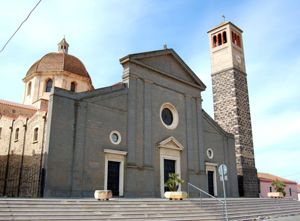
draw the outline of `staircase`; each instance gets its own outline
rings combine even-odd
[[[228,216],[229,220],[243,221],[248,220],[265,220],[278,217],[289,216],[299,216],[299,221],[300,221],[300,202],[295,200],[289,199],[280,199],[258,198],[231,198],[227,200]],[[205,199],[201,204],[201,208],[210,213],[214,213],[218,212],[220,220],[222,220],[223,206],[215,200],[211,199]]]
[[[39,220],[43,221],[48,220],[107,220],[166,220],[198,220],[215,221],[224,220],[223,215],[223,207],[216,200],[210,199],[188,199],[181,201],[171,201],[163,199],[113,199],[109,201],[97,201],[93,199],[38,199],[2,198],[0,201],[0,220]],[[263,220],[274,217],[285,216],[300,215],[300,204],[298,201],[277,199],[256,199],[237,198],[233,199],[228,199],[227,203],[229,220]]]

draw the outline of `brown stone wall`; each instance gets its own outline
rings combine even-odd
[[[23,116],[20,116],[15,119],[6,116],[2,116],[0,120],[0,127],[2,128],[2,132],[0,142],[0,196],[21,197],[38,197],[40,189],[39,184],[41,180],[40,174],[41,166],[41,158],[43,155],[44,120],[45,112],[41,111],[37,111],[30,119]],[[32,140],[35,127],[39,127],[38,140],[36,141]],[[15,139],[16,129],[19,128],[19,135],[18,139]]]
[[[236,157],[237,165],[237,170],[240,182],[244,183],[240,189],[240,195],[243,196],[256,197],[258,193],[258,187],[254,156],[251,120],[249,102],[247,82],[246,74],[235,69],[230,70],[218,73],[212,74],[213,97],[214,101],[214,109],[215,119],[223,129],[230,133],[234,134],[235,140]]]

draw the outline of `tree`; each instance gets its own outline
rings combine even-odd
[[[183,181],[180,177],[179,179],[179,174],[173,173],[169,173],[169,179],[165,182],[165,186],[170,190],[168,191],[177,191],[178,185],[184,183],[184,179]]]
[[[282,181],[277,180],[273,180],[272,184],[271,185],[276,191],[277,192],[281,192],[283,195],[284,197],[286,194],[286,192],[284,190],[286,186],[286,184]]]

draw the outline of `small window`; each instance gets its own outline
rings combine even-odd
[[[38,140],[38,128],[35,128],[34,131],[33,138],[33,142],[37,142]]]
[[[76,92],[76,82],[71,82],[70,90],[73,92]]]
[[[236,40],[236,36],[234,32],[231,32],[232,36],[232,41],[235,45]]]
[[[227,43],[227,37],[226,32],[225,30],[222,34],[223,36],[223,42],[224,44]]]
[[[31,94],[31,90],[32,84],[33,83],[29,82],[27,88],[27,96],[30,96]]]
[[[51,92],[52,87],[53,83],[52,79],[48,79],[46,82],[45,92]]]
[[[17,128],[15,132],[15,141],[18,141],[19,137],[19,128]]]
[[[236,33],[232,31],[231,34],[232,32],[232,40],[233,44],[237,45],[237,46],[241,47],[241,40],[239,34],[236,34]]]
[[[292,192],[291,188],[289,188],[289,192],[290,196],[292,196]]]
[[[0,138],[1,140],[2,132],[2,127],[0,127]]]
[[[269,192],[272,192],[272,186],[269,187]]]
[[[110,140],[113,144],[118,145],[121,141],[121,136],[120,132],[119,132],[115,130],[116,131],[111,131],[110,136]]]
[[[241,36],[237,35],[237,44],[240,48],[241,46],[240,37]]]
[[[208,148],[207,151],[207,155],[209,159],[213,159],[214,155],[214,153],[212,149],[210,148]]]
[[[220,32],[218,35],[218,46],[222,44],[222,37]]]
[[[216,47],[217,45],[217,37],[215,36],[213,36],[213,47]]]

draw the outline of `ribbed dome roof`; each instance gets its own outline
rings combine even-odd
[[[65,53],[59,52],[52,52],[54,53],[49,53],[42,57],[41,59],[37,61],[31,66],[26,75],[27,76],[31,75],[32,73],[41,72],[47,72],[66,71],[86,77],[90,78],[90,77],[84,65],[79,59],[74,56]]]

